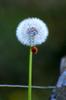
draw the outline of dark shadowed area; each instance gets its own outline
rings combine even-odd
[[[39,46],[38,47],[38,53],[37,55],[33,55],[33,85],[47,86],[48,85],[55,85],[59,74],[59,68],[60,60],[62,56],[66,55],[66,15],[66,0],[0,0],[0,84],[14,84],[27,85],[28,83],[28,65],[29,51],[29,47],[24,46],[20,44],[16,38],[16,28],[19,22],[24,19],[28,17],[37,17],[41,19],[47,24],[49,31],[49,35],[47,41],[43,44]],[[17,88],[4,88],[0,87],[0,100],[27,100],[27,89]],[[49,96],[51,93],[51,89],[43,90],[33,89],[33,100],[48,100]]]

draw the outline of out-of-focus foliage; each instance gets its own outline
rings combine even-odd
[[[6,84],[4,83],[13,84],[27,84],[28,82],[28,68],[29,48],[22,45],[17,41],[15,34],[16,28],[19,22],[23,19],[29,17],[38,17],[45,21],[49,29],[49,36],[45,44],[38,46],[39,51],[37,55],[33,56],[33,85],[54,85],[56,82],[59,72],[59,65],[60,59],[62,56],[66,54],[66,16],[66,0],[28,0],[0,0],[0,84]],[[45,90],[36,94],[38,96],[34,98],[40,98],[37,100],[48,100],[46,99],[44,94],[47,94],[48,97],[50,92]],[[5,92],[2,90],[3,91],[1,97],[3,100],[7,100],[6,98],[8,97],[8,92]],[[21,94],[20,95],[22,94],[18,91],[17,93],[12,91],[13,95],[19,96],[17,95]],[[13,100],[14,96],[13,98],[8,100]],[[5,91],[7,91],[7,89],[5,89]],[[10,89],[9,91],[11,91]],[[3,96],[4,94],[4,98]],[[17,100],[16,98],[15,100]]]

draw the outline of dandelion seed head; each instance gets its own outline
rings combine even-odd
[[[39,45],[46,41],[48,34],[48,29],[45,23],[41,20],[37,18],[28,18],[20,22],[16,30],[16,35],[19,41],[23,44],[28,46],[32,46]]]

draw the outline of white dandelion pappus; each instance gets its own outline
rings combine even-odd
[[[39,45],[46,41],[48,34],[48,29],[45,23],[41,20],[37,18],[28,18],[20,22],[16,30],[16,35],[19,41],[23,44],[28,46],[32,46]]]

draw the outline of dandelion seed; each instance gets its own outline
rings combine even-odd
[[[46,41],[48,34],[48,29],[45,23],[41,20],[37,18],[28,18],[20,22],[16,30],[16,35],[19,41],[23,44],[28,46],[32,46],[39,45]]]

